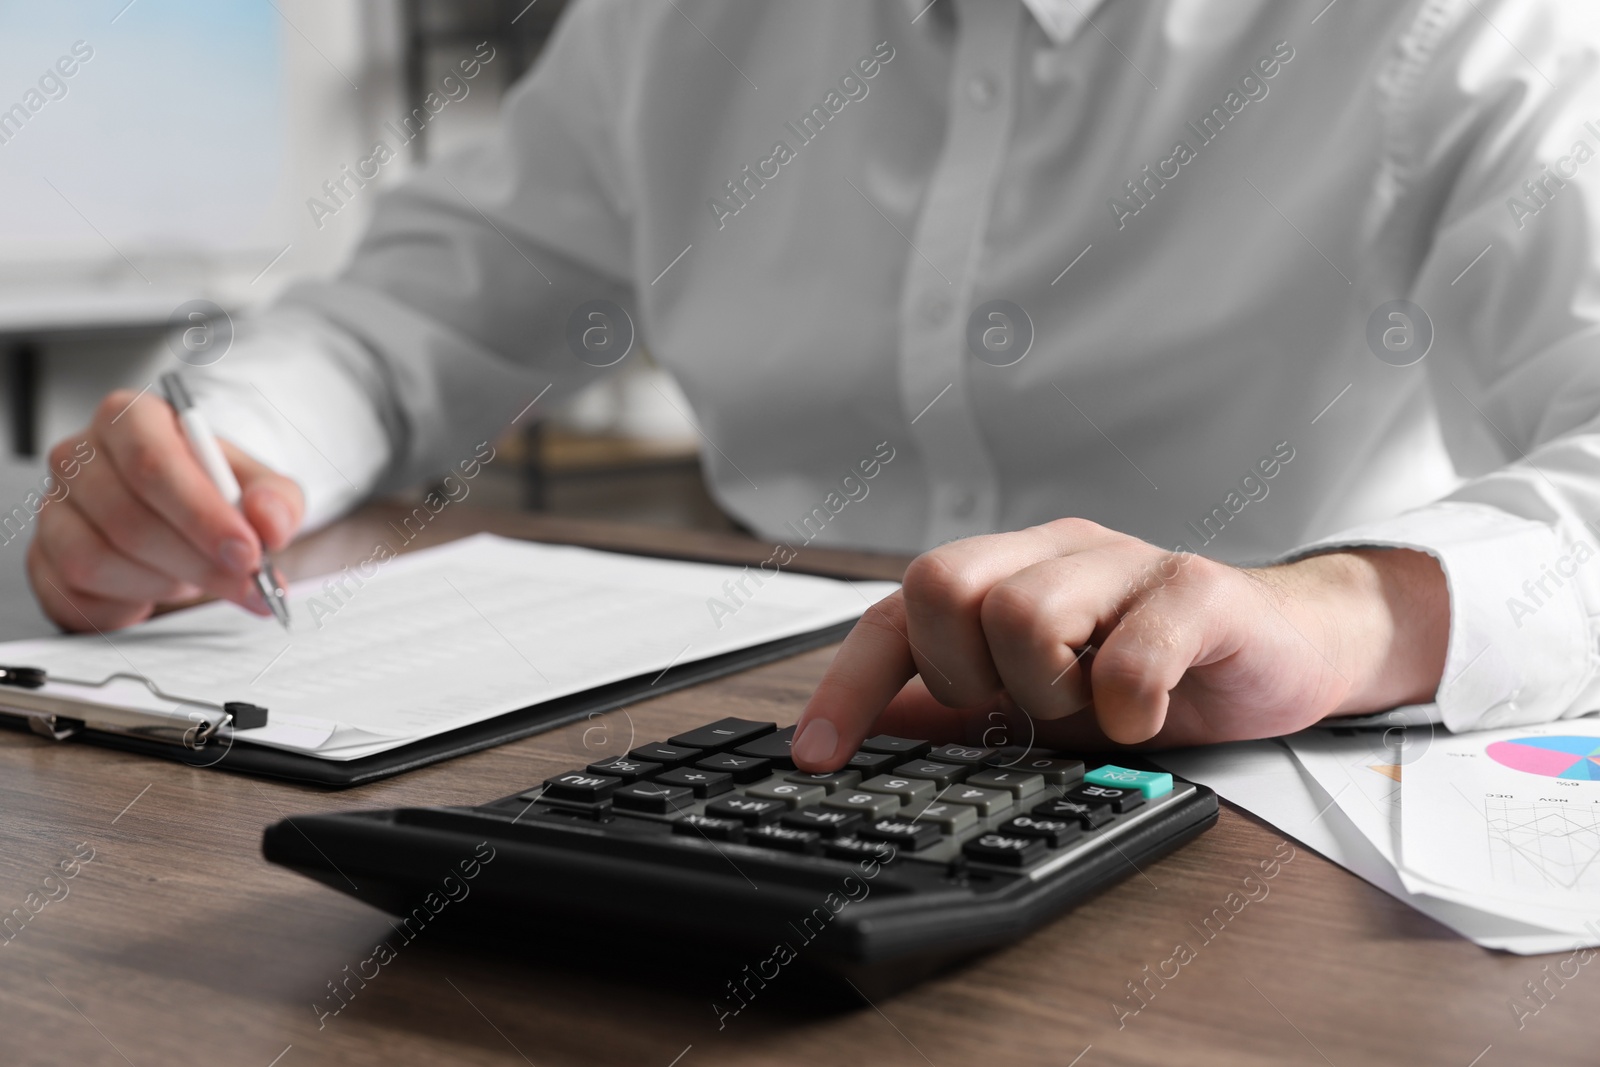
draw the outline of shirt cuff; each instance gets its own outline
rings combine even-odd
[[[1451,614],[1447,659],[1434,704],[1407,706],[1381,715],[1383,724],[1441,722],[1452,731],[1531,725],[1585,712],[1573,705],[1597,671],[1597,659],[1587,610],[1571,577],[1588,545],[1568,545],[1553,527],[1482,504],[1446,501],[1348,530],[1298,549],[1288,558],[1347,548],[1405,548],[1427,553],[1439,562],[1447,580]],[[1360,725],[1372,717],[1340,719],[1330,725]]]
[[[336,360],[333,343],[311,326],[281,322],[264,328],[259,326],[237,340],[221,362],[185,374],[192,395],[216,433],[267,466],[297,482],[304,496],[306,509],[301,534],[334,520],[370,494],[390,460],[390,440],[369,396]]]

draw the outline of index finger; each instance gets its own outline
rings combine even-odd
[[[140,395],[128,401],[125,392],[111,394],[96,413],[93,430],[104,444],[114,466],[131,491],[207,559],[216,561],[225,571],[249,575],[258,565],[260,537],[239,511],[226,500],[199,463],[170,406],[155,397]]]
[[[906,611],[902,593],[897,591],[869,608],[845,639],[800,717],[791,751],[798,768],[811,773],[824,773],[840,768],[864,741],[878,716],[917,672],[906,630]]]

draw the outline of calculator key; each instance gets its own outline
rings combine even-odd
[[[869,775],[887,770],[902,758],[898,754],[864,751],[858,751],[851,758],[845,766]]]
[[[963,845],[963,852],[969,860],[1011,867],[1023,867],[1043,857],[1047,852],[1045,842],[1039,838],[1013,834],[985,833]]]
[[[1052,848],[1059,848],[1082,836],[1083,828],[1077,818],[1060,818],[1050,819],[1032,815],[1014,817],[998,828],[1001,834],[1036,837],[1044,841]]]
[[[772,770],[770,762],[752,757],[739,755],[732,753],[721,753],[698,761],[694,764],[696,768],[726,773],[732,775],[733,781],[742,784],[760,780],[769,776]]]
[[[635,781],[663,769],[663,765],[618,756],[608,758],[589,765],[586,769],[591,773],[616,777],[625,781]]]
[[[974,772],[965,780],[968,785],[1007,791],[1020,800],[1040,792],[1044,789],[1045,781],[1041,775],[1009,769],[990,767]]]
[[[777,724],[770,722],[759,722],[734,718],[725,718],[693,730],[671,737],[670,744],[677,746],[710,750],[728,748],[754,740],[758,737],[775,731]]]
[[[790,809],[819,802],[828,795],[824,787],[783,781],[772,781],[749,787],[745,792],[747,796],[778,800],[784,803]]]
[[[874,860],[881,863],[891,862],[898,852],[890,842],[867,840],[855,837],[843,837],[823,842],[823,854],[833,858],[854,861]]]
[[[832,838],[849,834],[864,821],[863,816],[855,812],[825,809],[820,807],[808,807],[785,814],[780,820],[780,824],[818,833],[824,838]]]
[[[696,797],[702,798],[713,797],[732,790],[734,782],[732,774],[705,770],[693,767],[679,767],[657,775],[652,781],[659,783],[687,787],[691,789]]]
[[[933,782],[925,779],[903,777],[888,775],[877,775],[863,782],[861,788],[868,791],[890,794],[900,797],[902,804],[909,804],[933,801],[937,788]]]
[[[1165,773],[1139,771],[1107,764],[1097,768],[1084,775],[1084,783],[1093,785],[1120,788],[1134,788],[1140,791],[1144,799],[1156,799],[1171,792],[1173,785],[1172,775]]]
[[[935,824],[903,818],[887,818],[873,821],[857,831],[856,836],[864,839],[886,841],[905,851],[918,851],[938,842],[943,836]]]
[[[1062,798],[1057,798],[1037,805],[1032,808],[1032,814],[1044,818],[1076,819],[1084,829],[1094,829],[1111,822],[1114,817],[1110,805],[1102,803],[1090,803]]]
[[[636,748],[627,753],[630,759],[657,763],[667,767],[675,766],[701,758],[703,754],[700,750],[662,743],[655,743]]]
[[[762,825],[776,821],[788,808],[782,801],[734,795],[720,798],[706,805],[706,814],[719,818],[736,820],[750,826]]]
[[[623,782],[620,778],[581,771],[573,771],[545,780],[543,797],[547,799],[559,799],[591,803],[607,799]]]
[[[986,763],[996,752],[995,748],[952,745],[943,745],[928,752],[928,758],[939,762],[972,765]]]
[[[865,751],[894,754],[906,759],[919,757],[927,753],[932,746],[926,741],[908,739],[885,735],[880,735],[861,742],[860,748]]]
[[[794,767],[790,749],[795,727],[790,726],[765,735],[745,744],[739,746],[734,750],[737,754],[770,760],[777,767],[790,769]]]
[[[829,773],[813,773],[794,771],[784,776],[785,781],[802,784],[819,785],[831,793],[858,785],[861,780],[861,772],[853,770],[841,770]]]
[[[962,779],[972,769],[968,766],[927,760],[918,760],[897,765],[892,770],[897,776],[922,778],[932,781],[939,788],[944,788]]]
[[[915,821],[932,823],[948,834],[960,832],[977,825],[979,820],[976,809],[970,805],[936,802],[925,806],[913,807],[910,815]]]
[[[901,805],[900,798],[890,795],[853,790],[846,790],[831,795],[822,801],[822,806],[831,809],[857,812],[869,818],[881,818],[897,812]]]
[[[764,846],[785,851],[807,854],[816,854],[820,852],[822,838],[818,833],[781,825],[766,825],[746,831],[745,844]]]
[[[1004,812],[1013,806],[1013,797],[1009,792],[965,785],[957,784],[940,792],[938,799],[942,801],[971,806],[982,816],[986,817]]]
[[[693,801],[693,790],[684,786],[665,785],[646,781],[630,783],[619,788],[612,796],[614,806],[619,809],[665,814],[682,809]]]
[[[1086,784],[1069,790],[1063,795],[1064,799],[1074,800],[1085,803],[1096,803],[1110,806],[1113,811],[1120,814],[1130,811],[1143,804],[1145,799],[1141,790],[1137,788],[1125,788]]]
[[[691,812],[673,823],[673,833],[689,836],[703,836],[713,841],[743,842],[746,824],[738,820],[715,817]]]
[[[1085,777],[1083,761],[1042,755],[1036,752],[1020,753],[1002,751],[990,759],[989,766],[1039,774],[1051,785],[1064,786],[1074,785]]]

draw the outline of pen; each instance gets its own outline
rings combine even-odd
[[[203,415],[195,405],[180,376],[173,371],[161,375],[161,385],[168,401],[176,412],[185,435],[195,455],[211,480],[231,506],[238,507],[242,498],[242,490]],[[254,576],[256,585],[274,616],[285,629],[290,625],[286,594],[281,577],[264,544],[261,549],[262,565]]]

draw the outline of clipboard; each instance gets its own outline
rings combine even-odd
[[[537,734],[645,699],[783,659],[840,641],[856,623],[851,621],[670,667],[657,675],[642,675],[536,704],[365,757],[343,761],[332,761],[249,743],[248,729],[265,724],[269,710],[243,702],[212,703],[161,694],[148,679],[130,674],[159,695],[183,704],[188,711],[162,714],[105,703],[38,694],[46,673],[31,667],[0,667],[0,725],[29,730],[63,743],[82,742],[116,750],[176,761],[190,766],[225,770],[338,789],[356,786]],[[112,679],[70,682],[91,687]]]

